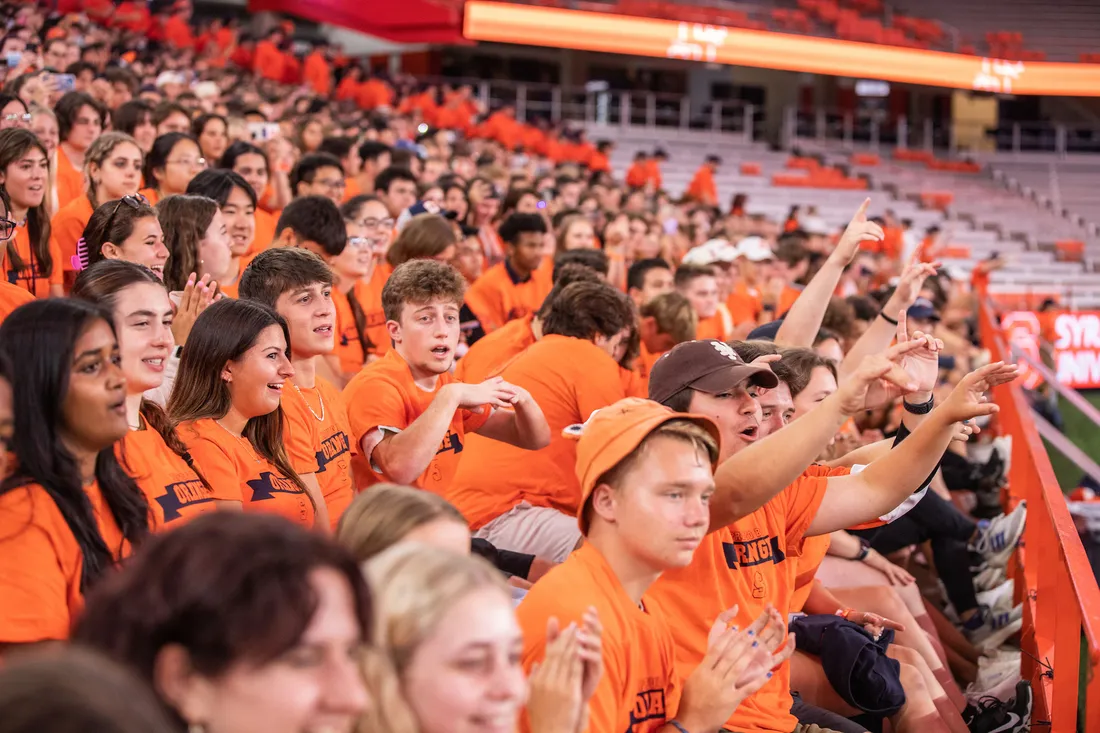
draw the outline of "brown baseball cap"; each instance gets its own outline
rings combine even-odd
[[[778,387],[778,377],[766,366],[746,364],[729,344],[715,340],[698,340],[679,344],[659,358],[652,369],[649,380],[649,399],[663,403],[684,389],[691,389],[710,394],[718,394],[727,392],[749,381],[756,386],[767,388]]]
[[[563,431],[562,436],[577,441],[576,474],[581,487],[581,495],[578,507],[578,521],[583,534],[587,534],[588,528],[584,520],[584,509],[600,478],[636,450],[649,435],[664,423],[675,420],[689,420],[704,428],[720,444],[720,432],[715,422],[706,416],[677,413],[653,401],[639,398],[625,398],[609,406],[595,411],[584,425],[567,426]],[[717,469],[717,454],[712,459],[712,470]]]

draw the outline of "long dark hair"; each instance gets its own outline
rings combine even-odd
[[[17,462],[15,473],[0,485],[0,494],[31,484],[39,484],[57,506],[84,556],[81,589],[92,586],[115,561],[99,530],[94,511],[84,488],[77,461],[59,438],[76,340],[98,320],[113,325],[110,315],[91,303],[70,299],[44,299],[28,303],[15,310],[0,326],[0,351],[10,360],[16,430],[11,443]],[[94,474],[108,508],[123,535],[135,548],[149,532],[149,506],[143,493],[117,461],[113,445],[98,452]]]
[[[155,189],[159,189],[159,184],[155,175],[156,170],[165,168],[168,158],[177,144],[184,140],[188,140],[194,143],[198,148],[198,141],[190,135],[177,132],[170,132],[156,138],[150,151],[145,156],[143,175],[147,185]]]
[[[83,240],[89,267],[106,259],[101,251],[104,244],[111,243],[120,246],[133,234],[136,222],[144,218],[157,218],[157,213],[151,206],[132,196],[128,201],[115,200],[102,203],[94,211],[83,232]]]
[[[148,267],[134,263],[118,260],[103,260],[78,273],[70,297],[89,301],[113,313],[120,293],[127,288],[139,284],[151,284],[163,289],[164,285]],[[169,449],[181,457],[207,488],[212,488],[194,463],[190,454],[161,406],[147,399],[141,399],[140,413],[149,427],[160,435]],[[120,452],[123,465],[129,470],[124,448]]]
[[[164,283],[170,291],[183,290],[190,274],[199,272],[199,246],[219,208],[217,202],[203,196],[185,195],[169,196],[158,202],[155,208],[165,236],[165,244],[170,254],[164,266]]]
[[[231,398],[227,383],[220,377],[227,362],[237,360],[252,347],[263,330],[274,325],[281,329],[288,345],[288,359],[290,339],[287,323],[275,310],[258,302],[234,299],[223,299],[211,305],[197,318],[186,344],[168,406],[168,413],[173,426],[201,419],[220,419],[227,414],[231,406]],[[271,413],[249,419],[243,434],[258,453],[276,467],[287,478],[292,480],[309,496],[302,481],[289,462],[283,443],[283,412],[281,406]]]
[[[50,218],[47,212],[48,198],[44,196],[41,204],[29,210],[27,216],[27,223],[32,263],[24,263],[18,254],[14,235],[8,239],[6,247],[9,262],[12,269],[19,271],[38,263],[37,275],[46,278],[50,276],[55,265],[49,251],[50,227]],[[50,156],[45,147],[31,131],[19,128],[0,129],[0,171],[4,171],[21,158],[32,148],[36,148],[42,152],[49,166]],[[10,198],[5,191],[6,203],[10,212]]]

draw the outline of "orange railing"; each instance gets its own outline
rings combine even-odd
[[[1010,503],[1027,500],[1028,514],[1023,543],[1018,552],[1016,586],[1024,603],[1024,625],[1021,643],[1024,653],[1023,676],[1032,682],[1035,695],[1033,725],[1049,723],[1051,733],[1100,732],[1100,591],[1032,416],[1031,409],[1020,385],[1014,384],[995,388],[993,398],[1000,408],[997,418],[1000,433],[1013,436],[1009,487]],[[994,360],[1011,360],[1011,356],[988,299],[981,306],[980,327],[983,345],[991,350]],[[1084,721],[1078,721],[1079,692],[1085,689]],[[1082,648],[1088,657],[1082,666]]]

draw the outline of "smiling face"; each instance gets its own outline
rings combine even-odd
[[[118,440],[125,436],[128,430],[125,405],[126,383],[120,364],[119,349],[114,332],[105,320],[96,320],[91,323],[77,339],[74,348],[68,388],[62,404],[62,424],[58,430],[59,436],[72,452],[96,453],[110,447]]]
[[[293,376],[294,371],[287,354],[287,344],[282,329],[277,325],[270,325],[260,332],[253,345],[239,359],[228,362],[223,371],[222,379],[227,379],[232,406],[243,417],[250,419],[271,413],[278,408],[285,380]]]
[[[228,229],[224,218],[220,210],[216,210],[205,234],[199,244],[200,276],[204,274],[211,274],[215,277],[221,276],[228,270],[232,255]]]
[[[750,389],[761,409],[761,420],[758,438],[764,438],[785,426],[793,419],[795,410],[788,385],[784,382],[780,381],[777,387],[772,389],[754,388]]]
[[[228,232],[231,254],[235,257],[242,257],[247,254],[255,238],[255,208],[251,199],[245,191],[237,187],[233,187],[230,191],[225,204],[220,210]]]
[[[253,189],[257,196],[261,196],[266,188],[269,178],[266,159],[258,153],[246,153],[236,157],[232,170],[242,176]]]
[[[292,345],[294,358],[305,359],[332,352],[334,348],[335,320],[335,307],[332,301],[331,286],[324,283],[313,283],[302,288],[281,294],[276,303],[276,310],[287,321]]]
[[[459,339],[459,304],[451,300],[435,299],[426,304],[405,303],[402,308],[400,321],[387,321],[387,327],[397,352],[409,365],[415,378],[429,378],[449,371],[453,363]]]
[[[0,181],[15,208],[28,209],[40,206],[43,202],[49,170],[45,153],[36,146],[31,146],[23,155],[7,166],[0,176]]]
[[[402,676],[402,686],[419,724],[421,733],[514,733],[526,695],[526,683],[521,663],[522,637],[509,597],[497,587],[483,587],[471,591],[446,611],[432,633],[418,646]]]
[[[119,351],[123,373],[126,379],[128,394],[140,394],[148,390],[160,387],[164,378],[165,364],[174,345],[174,339],[171,328],[175,312],[163,286],[151,283],[138,283],[125,288],[117,294],[114,307],[114,317],[118,330]]]
[[[143,265],[151,269],[159,278],[163,279],[164,266],[169,255],[161,225],[155,215],[134,220],[132,233],[121,243],[103,243],[102,252],[106,259],[117,259]]]

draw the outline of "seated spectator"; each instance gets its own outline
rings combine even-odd
[[[549,279],[535,276],[542,262],[543,238],[548,230],[541,214],[511,214],[500,226],[500,235],[506,250],[506,257],[504,261],[489,268],[466,292],[466,305],[476,317],[484,333],[491,333],[511,321],[525,316],[538,310],[552,285]]]
[[[50,226],[45,197],[48,174],[48,155],[46,149],[30,131],[19,128],[0,131],[0,184],[3,188],[7,218],[5,228],[0,231],[6,241],[2,268],[6,282],[19,286],[37,298],[56,297],[63,295],[63,265],[60,250],[50,236]]]
[[[229,271],[233,256],[228,229],[217,202],[203,196],[172,196],[157,204],[156,211],[165,239],[164,243],[170,255],[164,265],[164,282],[173,298],[181,299],[189,284],[204,283],[212,290],[216,287],[215,275]]]
[[[154,206],[168,196],[184,194],[192,179],[206,167],[206,160],[202,155],[196,140],[184,132],[170,132],[157,138],[145,159],[144,176],[146,187],[139,192]]]
[[[247,264],[248,253],[252,251],[255,234],[255,215],[257,204],[255,193],[242,177],[229,170],[203,170],[188,184],[187,191],[188,196],[201,196],[216,202],[228,236],[230,257],[225,270],[221,272],[206,270],[212,280],[217,282],[222,293],[229,297],[236,297],[241,275]],[[213,220],[210,225],[216,226]]]
[[[343,204],[345,187],[344,171],[339,159],[327,153],[314,153],[305,156],[295,165],[290,174],[291,190],[295,198],[314,195],[327,197],[338,206]]]
[[[677,291],[690,301],[698,317],[697,334],[700,340],[710,339],[725,340],[732,334],[734,324],[725,304],[720,302],[718,285],[714,270],[710,266],[682,265],[675,272],[675,286]]]
[[[85,93],[73,91],[65,94],[53,108],[58,119],[60,142],[57,153],[57,172],[58,204],[62,208],[82,194],[85,189],[83,172],[85,163],[85,154],[106,127],[107,111],[100,102]]]

